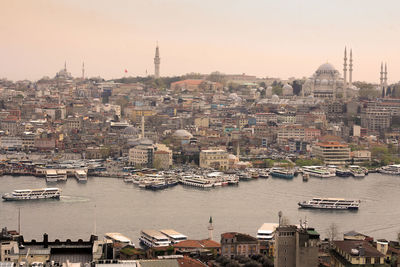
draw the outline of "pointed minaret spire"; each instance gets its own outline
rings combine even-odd
[[[385,98],[385,94],[386,94],[383,82],[384,73],[383,70],[383,62],[381,62],[380,78],[380,87],[382,91],[383,98]]]
[[[212,216],[210,216],[208,228],[209,236],[209,240],[213,240],[213,229],[214,231]]]
[[[387,63],[385,62],[384,77],[384,84],[386,88],[387,86]]]
[[[347,93],[346,95],[347,91],[347,48],[346,46],[344,52],[344,56],[343,73],[344,82],[343,91],[343,98],[346,99],[347,97]]]
[[[66,68],[67,64],[66,66],[66,61],[65,59],[64,70],[67,71],[67,66]]]
[[[352,85],[352,77],[353,65],[352,52],[352,48],[350,51],[349,67],[349,86],[351,89]]]
[[[158,41],[157,43],[155,55],[154,61],[155,69],[154,77],[157,79],[160,77],[160,59],[159,52]]]
[[[84,62],[83,60],[82,67],[82,79],[85,79],[85,69]]]

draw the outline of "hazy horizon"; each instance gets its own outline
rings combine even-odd
[[[351,1],[339,0],[330,2],[313,0],[277,1],[255,0],[251,1],[235,0],[206,1],[183,0],[110,1],[102,0],[61,0],[56,2],[47,0],[27,1],[2,0],[0,4],[2,10],[0,32],[3,38],[0,44],[0,78],[37,80],[45,76],[53,77],[67,62],[67,67],[74,77],[80,77],[83,60],[87,77],[101,76],[106,79],[119,78],[125,76],[145,76],[154,73],[153,60],[157,41],[160,47],[161,67],[161,76],[174,76],[193,72],[206,74],[215,71],[230,74],[244,73],[261,77],[272,77],[284,79],[291,77],[301,78],[311,76],[320,65],[328,61],[334,65],[339,72],[343,74],[343,54],[345,46],[352,49],[354,63],[353,80],[378,83],[381,61],[388,62],[388,83],[400,81],[400,53],[398,48],[400,24],[397,15],[400,5],[400,1]]]

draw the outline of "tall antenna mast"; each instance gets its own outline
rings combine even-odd
[[[94,205],[94,235],[96,235],[97,231],[97,216],[96,209],[96,205]]]

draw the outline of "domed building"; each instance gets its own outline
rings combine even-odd
[[[282,88],[282,95],[285,96],[293,96],[293,87],[290,85],[286,83]]]
[[[330,63],[325,63],[319,66],[315,72],[310,78],[306,80],[302,87],[302,96],[311,95],[317,98],[322,98],[335,99],[338,95],[342,95],[343,99],[347,97],[347,89],[352,87],[352,72],[353,70],[352,51],[350,51],[349,72],[349,83],[346,78],[347,72],[347,53],[345,48],[344,57],[343,78],[337,69]]]
[[[70,72],[67,71],[66,62],[64,65],[64,68],[60,70],[60,71],[56,73],[55,79],[68,80],[73,78]]]
[[[175,140],[182,144],[186,144],[190,142],[190,139],[194,136],[191,133],[186,130],[182,129],[177,129],[172,135]]]
[[[266,94],[264,95],[268,98],[271,98],[273,94],[273,87],[272,86],[268,86],[266,89]]]

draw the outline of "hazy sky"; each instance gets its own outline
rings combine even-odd
[[[87,76],[101,76],[108,79],[125,76],[124,70],[128,69],[128,75],[141,76],[154,73],[153,61],[156,43],[160,45],[161,65],[161,75],[179,75],[191,72],[209,73],[216,70],[226,73],[243,73],[256,75],[260,77],[278,77],[282,78],[310,76],[319,65],[329,61],[342,73],[343,53],[345,44],[353,49],[354,66],[353,79],[378,83],[380,62],[387,61],[389,82],[397,82],[400,78],[400,0],[352,0],[294,0],[288,1],[248,0],[49,0],[0,0],[0,76],[14,80],[24,78],[35,80],[45,76],[53,77],[66,61],[68,70],[75,76],[81,76],[81,61],[85,62]]]

